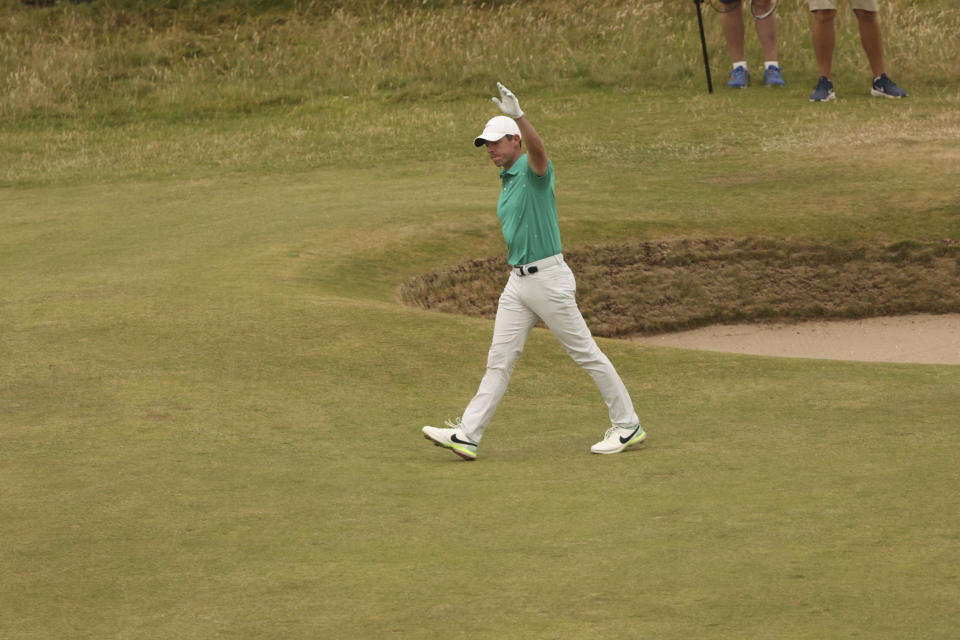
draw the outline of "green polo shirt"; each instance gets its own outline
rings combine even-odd
[[[526,153],[514,162],[510,169],[501,171],[502,189],[498,202],[497,213],[508,249],[508,264],[513,265],[524,265],[562,252],[554,188],[554,174],[552,161],[548,161],[548,168],[543,176],[537,176],[529,166]]]

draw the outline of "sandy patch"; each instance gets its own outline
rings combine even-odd
[[[722,352],[804,358],[926,364],[960,364],[960,314],[916,315],[844,321],[818,321],[790,324],[786,323],[770,324],[719,325],[688,331],[650,336],[638,336],[631,339],[645,344]]]

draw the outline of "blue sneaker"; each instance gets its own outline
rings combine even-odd
[[[784,86],[785,83],[782,77],[782,69],[777,66],[771,66],[766,68],[764,75],[764,82],[766,86]]]
[[[814,91],[810,96],[810,102],[817,102],[835,100],[836,96],[832,83],[828,78],[821,76],[819,79]]]
[[[736,67],[728,74],[732,77],[728,83],[728,87],[739,89],[748,87],[750,82],[750,75],[748,70],[743,67]]]
[[[876,97],[899,98],[907,97],[907,92],[899,87],[884,73],[878,78],[874,80],[872,84],[871,95]]]

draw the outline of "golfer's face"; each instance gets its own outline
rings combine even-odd
[[[496,166],[509,169],[516,159],[519,148],[519,142],[517,138],[509,139],[506,135],[499,140],[494,142],[487,141],[485,144],[489,157]]]

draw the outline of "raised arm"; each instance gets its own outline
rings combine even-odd
[[[548,166],[548,158],[543,140],[524,114],[515,95],[508,89],[498,82],[497,84],[501,97],[492,99],[506,116],[513,117],[521,133],[521,138],[526,145],[528,164],[537,176],[541,176],[546,173]]]
[[[548,158],[543,141],[534,127],[525,116],[523,116],[515,120],[521,132],[521,138],[526,144],[528,160],[529,165],[536,175],[541,176],[546,173],[548,166]]]

